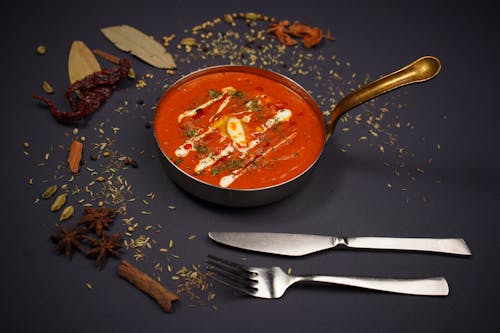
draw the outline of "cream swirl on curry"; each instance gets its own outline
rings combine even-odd
[[[299,96],[289,88],[270,79],[252,74],[239,72],[225,72],[206,75],[194,79],[166,93],[158,105],[155,123],[155,133],[161,148],[170,160],[185,172],[207,183],[224,188],[249,189],[262,188],[281,183],[300,174],[312,164],[321,150],[323,143],[322,121],[317,113]]]

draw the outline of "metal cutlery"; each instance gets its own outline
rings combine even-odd
[[[398,250],[435,252],[467,256],[472,254],[463,238],[406,238],[384,237],[343,237],[303,234],[277,233],[243,232],[209,232],[208,236],[215,241],[230,246],[253,251],[290,256],[301,256],[336,247],[358,249]]]
[[[381,291],[395,293],[415,295],[434,296],[446,296],[449,292],[449,288],[446,280],[442,277],[438,277],[414,279],[399,279],[372,277],[357,277],[341,276],[319,275],[297,276],[290,275],[286,273],[279,267],[273,267],[267,268],[246,266],[213,256],[209,254],[207,262],[208,265],[207,270],[216,274],[211,277],[221,283],[234,289],[252,296],[271,299],[282,297],[287,289],[295,283],[309,281],[326,283],[356,287]]]

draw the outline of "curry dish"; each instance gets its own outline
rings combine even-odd
[[[196,77],[168,90],[161,100],[157,108],[154,125],[156,138],[161,149],[168,159],[186,173],[202,181],[218,187],[236,189],[258,189],[281,184],[300,175],[314,163],[321,152],[325,137],[322,116],[309,102],[284,84],[267,77],[236,70],[209,73]]]

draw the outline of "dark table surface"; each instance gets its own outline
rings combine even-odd
[[[499,268],[495,256],[500,249],[498,220],[500,151],[498,135],[497,63],[500,58],[497,36],[499,28],[494,2],[378,1],[234,2],[212,1],[125,1],[3,2],[1,26],[3,35],[2,60],[2,201],[0,275],[3,332],[172,332],[211,331],[358,332],[449,332],[492,331],[499,323]],[[216,64],[251,62],[251,51],[279,58],[282,63],[265,63],[264,57],[256,57],[256,65],[282,72],[310,90],[324,111],[355,86],[390,72],[425,54],[435,55],[443,62],[442,72],[432,81],[398,90],[358,108],[338,128],[308,182],[298,192],[281,202],[257,208],[225,208],[195,199],[173,184],[162,168],[152,130],[144,125],[154,117],[154,105],[168,84],[193,70]],[[206,293],[193,289],[200,302],[184,291],[171,314],[164,313],[156,303],[115,274],[119,261],[111,257],[100,270],[78,252],[70,260],[56,253],[48,236],[55,232],[58,215],[49,211],[49,202],[37,199],[49,184],[66,185],[76,215],[64,224],[72,227],[83,213],[83,203],[92,202],[85,188],[105,167],[103,160],[90,161],[92,151],[109,137],[113,154],[132,156],[140,166],[116,171],[132,188],[127,194],[127,215],[116,217],[110,232],[125,232],[122,219],[134,217],[138,225],[132,237],[149,236],[152,246],[143,250],[144,259],[135,261],[135,249],[122,250],[122,256],[174,291],[183,280],[171,279],[179,268],[197,266],[205,273],[204,259],[209,253],[255,265],[278,265],[300,275],[312,273],[398,277],[445,276],[450,285],[450,295],[442,298],[397,295],[347,288],[309,285],[293,287],[281,300],[265,300],[237,295],[216,283],[208,288],[217,297],[209,302]],[[100,28],[122,24],[133,25],[162,42],[162,36],[177,35],[168,48],[179,66],[172,75],[131,57],[138,81],[143,77],[148,86],[137,88],[131,80],[120,85],[109,101],[87,120],[72,124],[59,124],[46,109],[30,96],[43,93],[41,85],[45,79],[56,89],[51,99],[67,110],[63,92],[68,87],[67,56],[73,40],[126,57],[101,35]],[[328,251],[300,258],[287,258],[239,251],[214,244],[206,234],[211,231],[271,231],[361,236],[464,237],[474,254],[469,258],[423,253],[360,251]],[[265,53],[262,46],[245,39],[254,31],[265,30],[267,23],[250,24],[238,19],[234,28],[222,21],[209,29],[214,35],[206,40],[212,46],[225,38],[237,50],[214,56],[214,48],[187,51],[177,47],[182,37],[193,36],[192,28],[229,13],[256,12],[281,20],[299,21],[331,31],[335,39],[308,51],[300,44],[280,54],[275,47]],[[85,136],[85,165],[73,180],[65,165],[69,143],[75,137]],[[369,116],[378,117],[379,129],[367,124]],[[45,56],[35,54],[37,45],[48,47]],[[264,43],[277,43],[269,35]],[[301,73],[296,69],[299,60],[303,65]]]

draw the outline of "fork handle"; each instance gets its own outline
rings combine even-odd
[[[446,296],[449,292],[449,288],[446,280],[442,277],[437,277],[418,279],[397,279],[385,278],[363,277],[326,276],[322,275],[317,275],[313,276],[306,276],[300,277],[299,281],[308,281],[329,283],[363,288],[388,292],[416,295],[437,296]]]

